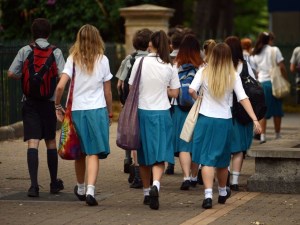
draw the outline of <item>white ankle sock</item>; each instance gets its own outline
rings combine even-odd
[[[275,139],[277,139],[281,138],[281,136],[280,132],[279,132],[275,134]]]
[[[157,186],[158,192],[160,189],[160,182],[158,180],[154,180],[153,183],[153,187],[154,185]]]
[[[197,175],[196,177],[192,177],[191,175],[191,181],[197,181]]]
[[[92,195],[94,197],[95,190],[95,186],[93,185],[87,185],[87,190],[86,195]]]
[[[78,189],[77,192],[79,195],[85,195],[86,188],[85,187],[85,183],[80,184],[78,183],[77,184]]]
[[[205,198],[205,199],[210,198],[212,199],[213,191],[212,193],[212,188],[209,188],[204,190]]]
[[[183,179],[184,181],[189,180],[191,180],[191,178],[189,177],[184,177]]]
[[[143,188],[144,197],[145,196],[149,196],[149,194],[150,188]]]
[[[219,196],[226,196],[227,195],[226,186],[224,187],[218,187],[219,192]]]
[[[260,140],[263,141],[265,141],[265,137],[266,139],[265,134],[262,133],[260,136]]]
[[[238,180],[239,178],[240,172],[233,171],[232,174],[232,180],[231,184],[238,184]]]

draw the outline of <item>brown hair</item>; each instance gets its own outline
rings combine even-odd
[[[161,31],[157,31],[152,34],[150,40],[152,42],[152,46],[156,49],[157,49],[157,54],[161,59],[164,63],[171,63],[170,52],[169,47],[168,38],[166,34],[163,30],[159,30]]]
[[[143,28],[145,29],[138,30],[135,34],[133,38],[133,46],[136,50],[140,50],[145,51],[147,50],[149,44],[150,38],[153,32],[147,28]]]
[[[48,38],[51,32],[51,26],[48,20],[44,18],[38,18],[33,21],[31,28],[32,35],[34,39],[35,40],[39,38]]]
[[[180,67],[181,65],[189,63],[194,65],[194,67],[199,67],[203,62],[203,61],[200,55],[200,45],[198,41],[194,35],[189,35],[191,34],[187,35],[186,35],[182,41],[177,55],[175,59],[176,64],[177,62],[177,67]]]

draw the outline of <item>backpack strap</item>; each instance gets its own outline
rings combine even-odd
[[[249,75],[248,69],[247,62],[246,60],[243,60],[243,66],[242,70],[240,74],[240,77],[248,77]]]

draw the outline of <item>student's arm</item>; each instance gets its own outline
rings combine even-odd
[[[112,113],[112,98],[111,85],[111,81],[109,80],[104,82],[104,94],[107,106],[107,108],[109,116],[110,126],[112,122],[113,111]]]

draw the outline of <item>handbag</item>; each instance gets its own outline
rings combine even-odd
[[[200,91],[199,95],[193,105],[187,116],[180,134],[180,139],[184,140],[186,142],[190,142],[192,138],[194,130],[199,114],[199,112],[201,104],[203,97],[203,88],[201,88]]]
[[[127,98],[123,108],[119,116],[117,132],[117,137],[116,142],[117,146],[125,150],[134,150],[139,149],[140,145],[140,134],[138,116],[138,104],[139,90],[140,76],[141,78],[142,63],[145,57],[143,57],[140,62],[136,73],[135,78],[131,87]]]
[[[65,115],[62,123],[58,151],[59,156],[63,159],[68,160],[75,160],[80,159],[83,155],[82,151],[81,150],[80,141],[75,129],[74,125],[72,121],[72,113],[71,111],[72,107],[73,93],[75,77],[75,65],[73,62],[73,73],[68,95],[67,106],[65,111]]]
[[[272,53],[272,57],[271,59],[272,63],[272,67],[270,71],[271,80],[272,86],[272,95],[277,98],[283,98],[288,95],[289,95],[290,91],[290,83],[282,76],[280,68],[277,64],[276,61],[275,49],[273,47]]]

